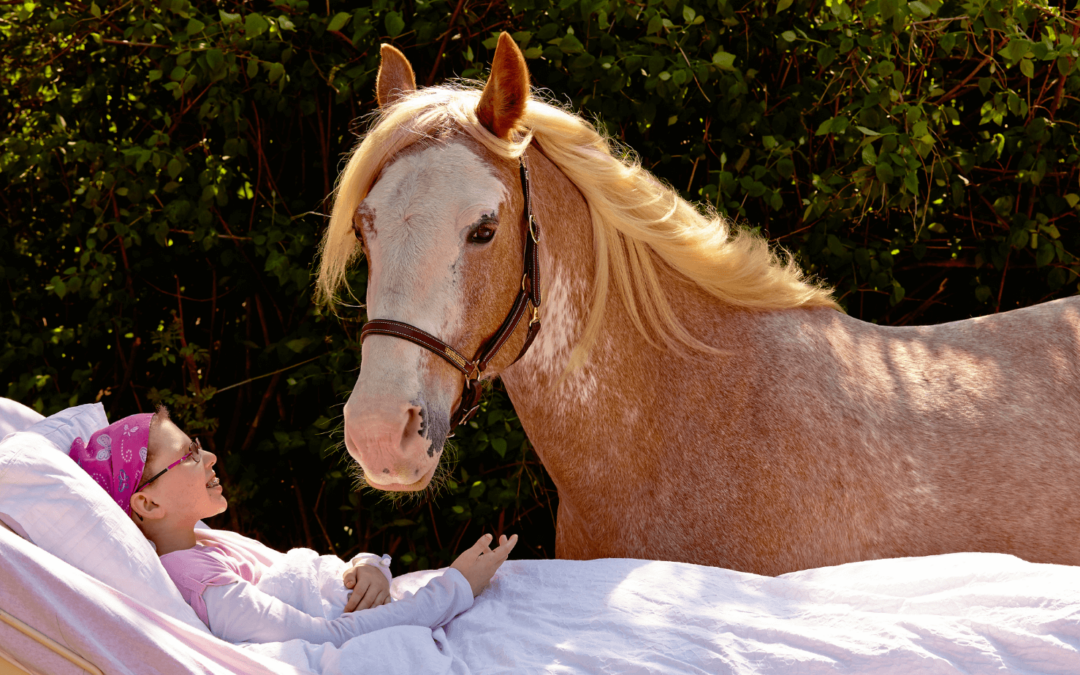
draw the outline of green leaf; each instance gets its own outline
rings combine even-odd
[[[211,49],[206,52],[206,58],[207,64],[211,70],[215,70],[224,63],[224,56],[220,49]]]
[[[894,172],[891,164],[887,161],[880,161],[875,168],[875,172],[877,179],[883,183],[890,183],[894,177]]]
[[[981,285],[976,288],[975,292],[975,296],[978,301],[983,303],[987,302],[990,298],[992,294],[991,289],[985,285]]]
[[[283,64],[279,63],[272,63],[269,67],[268,74],[270,84],[274,83],[285,74],[285,70]]]
[[[101,11],[99,7],[96,2],[92,2],[90,8],[90,12],[93,17],[97,18],[101,16]]]
[[[400,13],[398,12],[388,12],[385,18],[385,26],[387,30],[387,34],[391,37],[396,37],[405,29],[405,23]]]
[[[496,438],[491,440],[491,446],[501,458],[504,458],[507,450],[507,444],[505,439],[501,438]]]
[[[882,20],[888,22],[896,15],[898,8],[898,0],[880,0],[879,5],[879,12]]]
[[[1052,262],[1055,254],[1055,249],[1052,243],[1044,238],[1043,237],[1038,245],[1036,256],[1036,266],[1041,268]]]
[[[294,352],[299,353],[303,351],[312,342],[307,338],[298,338],[285,342],[286,347]]]
[[[1029,59],[1025,58],[1020,61],[1020,69],[1023,75],[1030,79],[1034,77],[1034,69],[1033,62]]]
[[[1055,65],[1060,75],[1067,77],[1072,72],[1074,65],[1073,59],[1070,58],[1064,55],[1060,55],[1056,60]]]
[[[596,61],[595,57],[587,53],[583,53],[576,57],[570,64],[571,68],[577,69],[589,67]]]
[[[244,31],[245,35],[248,39],[252,39],[266,32],[269,28],[269,23],[259,13],[252,13],[245,17]]]
[[[847,256],[847,250],[839,239],[839,238],[831,234],[827,238],[827,245],[830,252],[837,256],[842,257]]]
[[[917,174],[913,171],[908,171],[904,177],[904,185],[908,192],[914,195],[919,194],[919,186]]]
[[[277,21],[279,28],[283,31],[292,31],[296,29],[295,25],[289,17],[283,14],[278,17]]]
[[[1069,193],[1064,197],[1070,208],[1076,208],[1077,204],[1080,203],[1080,195],[1073,193]]]
[[[65,282],[58,276],[53,276],[50,282],[53,291],[62,299],[67,294],[67,288]]]
[[[351,13],[343,12],[339,12],[332,18],[327,26],[327,31],[339,31],[346,26],[352,17]]]
[[[238,21],[242,16],[238,13],[232,14],[228,13],[223,10],[219,10],[219,16],[223,24],[227,26],[232,24]]]
[[[881,136],[882,134],[878,132],[863,126],[856,125],[856,129],[865,135],[870,136]]]
[[[185,30],[188,35],[195,35],[203,31],[205,27],[205,23],[197,19],[192,18],[189,21]]]
[[[785,10],[791,6],[794,0],[779,0],[776,8],[775,13],[777,14]]]
[[[688,5],[684,5],[682,11],[682,15],[685,23],[690,23],[694,20],[697,15],[695,10]]]
[[[891,299],[892,304],[898,304],[905,296],[905,289],[899,283],[894,280],[893,285],[893,291]]]
[[[259,64],[257,59],[253,58],[249,58],[247,63],[246,70],[246,74],[248,78],[254,78],[258,73],[258,68]]]
[[[790,43],[794,43],[797,39],[797,35],[793,30],[789,30],[782,33],[781,36],[784,40]]]
[[[584,46],[574,35],[568,34],[561,39],[558,45],[560,50],[565,54],[572,54],[579,53],[584,51]]]
[[[715,66],[722,70],[733,70],[736,56],[733,54],[722,51],[718,51],[713,56],[712,61]]]
[[[914,15],[920,19],[925,19],[933,14],[932,10],[925,4],[917,0],[908,3],[908,7]]]

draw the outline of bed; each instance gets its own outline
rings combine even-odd
[[[0,512],[0,673],[380,673],[810,673],[1080,673],[1080,568],[1032,564],[1007,555],[974,553],[866,562],[800,572],[772,578],[686,564],[635,560],[559,561],[508,561],[472,608],[439,630],[405,626],[355,638],[339,648],[295,642],[232,646],[213,637],[181,600],[142,535],[92,480],[82,480],[78,468],[59,449],[76,434],[87,436],[106,422],[100,406],[78,406],[46,419],[25,414],[18,423],[0,422]],[[397,598],[442,571],[435,570],[396,577],[391,591]],[[13,408],[11,403],[0,401],[0,414]]]

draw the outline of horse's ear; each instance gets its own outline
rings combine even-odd
[[[524,115],[529,92],[529,76],[524,57],[511,36],[505,32],[501,32],[493,61],[491,74],[486,84],[480,101],[476,109],[477,117],[481,124],[499,138],[508,139],[512,130]]]
[[[415,76],[412,67],[402,52],[390,45],[383,44],[380,51],[381,61],[377,77],[377,99],[380,107],[384,107],[392,103],[400,96],[416,90]]]

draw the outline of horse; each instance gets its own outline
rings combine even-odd
[[[383,327],[363,336],[361,372],[344,408],[345,444],[370,487],[392,491],[422,491],[435,473],[451,430],[482,381],[500,377],[529,439],[558,490],[556,557],[570,559],[625,557],[688,562],[768,575],[863,560],[967,551],[1000,552],[1043,563],[1080,564],[1080,384],[1080,299],[1070,298],[989,316],[933,326],[887,327],[857,320],[841,312],[828,287],[803,275],[787,254],[706,208],[688,203],[581,116],[534,96],[523,56],[509,34],[501,34],[486,85],[455,83],[417,89],[411,65],[393,46],[382,46],[375,118],[341,174],[319,256],[317,286],[321,302],[334,302],[350,267],[361,254],[368,262],[366,313]]]

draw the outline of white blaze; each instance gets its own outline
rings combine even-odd
[[[462,143],[448,143],[401,155],[385,168],[363,203],[374,214],[372,227],[365,231],[369,260],[367,317],[405,322],[451,343],[465,319],[462,277],[469,229],[485,213],[497,213],[508,193],[485,161]],[[427,391],[419,366],[427,351],[405,340],[376,334],[363,341],[361,372],[346,407],[346,436],[351,454],[363,465],[371,484],[412,483],[418,467],[424,475],[439,459],[426,453],[432,442],[414,433],[401,434],[396,419],[411,406],[426,408],[428,414],[448,415],[459,391]]]

